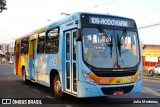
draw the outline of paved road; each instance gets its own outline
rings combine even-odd
[[[160,83],[156,82],[153,82],[143,81],[143,89],[141,92],[134,94],[129,94],[121,96],[112,96],[100,98],[92,98],[78,99],[74,97],[69,96],[67,99],[57,99],[53,96],[51,95],[50,90],[49,88],[41,85],[37,84],[24,85],[21,79],[13,74],[13,65],[6,64],[4,65],[0,65],[0,98],[18,98],[22,100],[26,100],[26,98],[34,98],[38,100],[42,98],[45,103],[46,99],[48,104],[53,103],[54,103],[54,105],[54,107],[58,106],[67,107],[83,107],[81,106],[87,107],[91,106],[93,107],[97,107],[97,105],[98,104],[104,104],[102,105],[98,105],[99,106],[107,107],[108,105],[109,107],[111,106],[107,103],[111,103],[115,105],[111,105],[113,106],[117,106],[113,103],[123,103],[119,105],[118,106],[127,107],[129,106],[131,107],[135,107],[139,106],[144,107],[160,107],[160,104],[132,104],[133,100],[138,101],[137,98],[143,98],[139,100],[157,100],[153,98],[160,98],[160,91],[159,86],[160,88]],[[53,106],[53,105],[48,105],[45,104],[40,106]],[[20,107],[23,105],[17,105],[16,106]],[[150,99],[145,99],[145,98],[149,98]],[[26,106],[28,105],[24,105],[22,106]],[[4,106],[2,105],[0,105],[0,106]],[[82,104],[83,102],[83,106]]]

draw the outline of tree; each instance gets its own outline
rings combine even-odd
[[[4,10],[8,9],[4,6],[6,6],[6,0],[0,0],[0,13]]]

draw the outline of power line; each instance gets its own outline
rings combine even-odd
[[[101,7],[105,5],[111,4],[119,0],[113,0],[115,1],[112,0],[101,4],[96,5],[89,8],[87,10],[89,9]],[[159,26],[160,24],[160,23],[154,23],[156,24],[152,24],[144,26],[139,27],[138,29],[143,29],[152,27]],[[108,11],[107,13],[109,14]]]
[[[139,29],[143,29],[152,27],[159,26],[160,26],[160,23],[156,23],[154,24],[148,25],[137,28]]]
[[[101,4],[95,5],[87,9],[84,10],[94,9],[92,8],[98,8],[102,6],[111,4],[119,0],[110,0],[112,1],[108,1],[106,2]]]
[[[112,0],[107,2],[106,2],[102,4],[96,5],[95,4],[95,8],[102,6],[111,4],[119,0]]]

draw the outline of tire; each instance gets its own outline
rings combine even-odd
[[[149,73],[150,76],[154,76],[154,74],[153,70],[150,70]]]
[[[54,95],[58,98],[63,98],[64,97],[64,93],[62,91],[62,86],[59,75],[57,74],[54,79],[52,84],[53,84],[52,88],[53,86]]]
[[[30,81],[26,79],[26,72],[25,68],[22,68],[22,79],[25,85],[26,83],[26,85],[29,84]]]

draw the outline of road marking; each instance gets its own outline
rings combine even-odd
[[[52,96],[46,95],[47,98],[54,99]]]
[[[29,87],[30,86],[24,85],[25,87]]]
[[[160,92],[160,89],[157,89],[154,91],[159,92]]]
[[[159,93],[148,87],[143,87],[145,90],[152,94],[156,96],[160,96],[160,93]]]
[[[73,107],[70,105],[65,105],[65,107]]]
[[[41,92],[39,90],[33,89],[33,91],[37,92]]]
[[[145,90],[141,90],[141,92],[145,93],[149,93]]]

